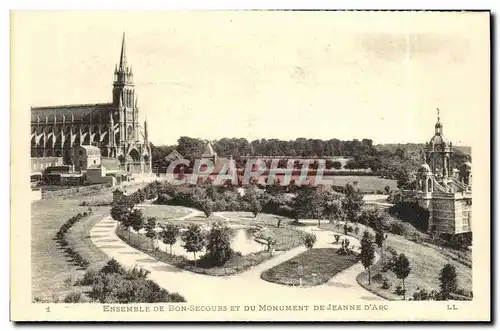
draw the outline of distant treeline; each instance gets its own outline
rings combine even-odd
[[[289,157],[298,156],[298,157],[325,158],[339,156],[351,158],[345,165],[343,169],[370,169],[374,173],[390,179],[397,179],[401,188],[412,181],[408,174],[422,163],[420,151],[424,148],[424,144],[401,144],[373,145],[372,139],[352,140],[346,140],[332,139],[328,140],[300,138],[293,140],[265,139],[254,140],[250,142],[243,138],[224,138],[219,140],[210,141],[216,153],[221,157],[227,157],[232,156],[236,159],[240,159],[246,156],[257,156],[261,155],[272,156],[280,156],[285,155]],[[164,158],[175,149],[186,159],[194,159],[200,157],[204,150],[207,140],[182,136],[178,140],[177,145],[165,146],[152,146],[152,159],[154,167],[158,168],[167,167],[169,162]],[[451,162],[452,167],[459,167],[466,154],[457,148]],[[327,168],[340,169],[339,164],[332,161]]]

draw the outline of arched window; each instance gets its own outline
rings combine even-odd
[[[127,139],[129,140],[133,140],[134,134],[132,125],[129,125],[127,129]]]
[[[427,186],[428,192],[432,192],[433,191],[432,184],[432,180],[430,177],[427,181]]]

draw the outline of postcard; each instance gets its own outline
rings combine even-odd
[[[490,321],[490,12],[474,11],[226,11],[12,11],[11,16],[11,321],[23,321]]]

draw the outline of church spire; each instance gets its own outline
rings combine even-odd
[[[120,71],[124,71],[126,68],[127,63],[126,52],[125,36],[125,32],[123,32],[122,41],[121,51],[119,67]]]
[[[437,135],[441,135],[442,133],[442,125],[440,121],[440,111],[438,107],[437,110],[437,121],[435,125],[435,134]]]

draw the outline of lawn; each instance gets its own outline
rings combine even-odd
[[[198,254],[199,263],[195,266],[193,261],[181,255],[171,255],[161,250],[153,251],[151,239],[142,234],[135,233],[131,235],[126,231],[120,229],[117,233],[123,241],[160,261],[197,273],[205,274],[213,276],[225,276],[242,272],[267,260],[272,257],[270,253],[266,251],[262,251],[243,255],[236,253],[231,259],[221,266],[214,266],[204,263],[202,254]],[[287,228],[272,226],[268,226],[255,233],[254,236],[264,238],[272,237],[276,242],[273,246],[274,250],[279,251],[285,251],[303,244],[302,236],[302,232]],[[179,220],[175,224],[182,225],[192,222],[192,218],[188,220]]]
[[[357,255],[341,255],[337,254],[338,249],[328,248],[311,249],[298,255],[293,258],[265,271],[261,274],[261,278],[270,282],[295,286],[299,285],[299,266],[303,266],[302,283],[303,286],[314,286],[322,284],[326,282],[338,273],[355,264],[359,259]]]
[[[150,217],[155,217],[158,221],[163,222],[167,222],[189,215],[192,211],[191,209],[179,206],[165,205],[158,205],[152,204],[141,208],[143,215],[146,219]]]
[[[88,211],[88,207],[79,206],[83,200],[81,194],[69,197],[56,199],[39,200],[31,204],[31,271],[32,297],[52,301],[59,299],[72,288],[72,282],[82,275],[83,271],[78,269],[61,249],[59,249],[54,238],[61,225],[76,214]],[[92,225],[108,212],[109,208],[90,207],[93,209],[93,214],[74,224],[66,236],[68,241],[80,242],[79,250],[82,250],[81,254],[92,263],[101,261],[105,257],[96,254],[95,247],[86,236]],[[91,198],[97,200],[109,200],[112,196],[112,190],[107,190],[103,192],[94,192]],[[81,245],[81,240],[85,241],[85,245]],[[126,188],[131,191],[132,187]],[[84,249],[89,249],[88,253]]]
[[[406,297],[412,297],[413,293],[417,291],[417,287],[428,291],[434,289],[439,290],[439,273],[442,267],[448,263],[454,265],[456,269],[459,287],[468,291],[472,291],[472,269],[446,256],[436,249],[432,247],[414,242],[407,239],[399,235],[389,234],[386,242],[385,259],[389,256],[387,248],[392,247],[398,254],[404,253],[409,260],[411,271],[409,275],[405,280],[406,293]],[[396,286],[401,285],[401,280],[397,279],[393,272],[389,271],[385,272],[381,271],[382,266],[379,262],[372,269],[371,273],[372,277],[379,273],[387,278],[391,287],[388,289],[381,289],[382,284],[372,281],[372,285],[368,285],[368,272],[363,272],[357,277],[358,283],[372,292],[391,300],[401,300],[402,297],[394,293]],[[336,231],[337,229],[332,223],[325,223],[320,227],[331,230]],[[360,231],[357,237],[360,239],[364,230],[367,229],[373,234],[372,229],[359,224]]]
[[[384,191],[385,186],[389,186],[393,190],[397,189],[397,181],[395,180],[381,178],[377,176],[325,176],[325,180],[326,179],[333,181],[333,185],[344,186],[348,183],[352,184],[356,181],[359,183],[357,184],[361,191],[365,191],[376,192],[377,190]]]

